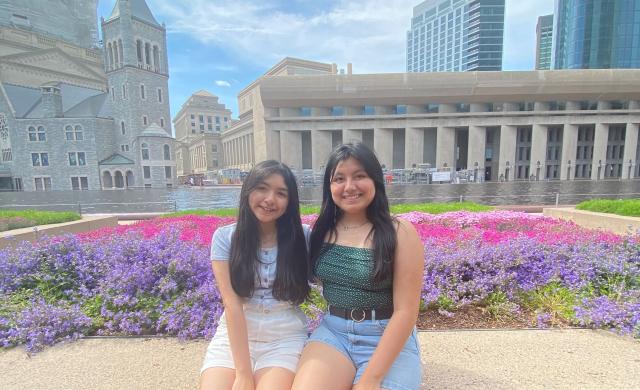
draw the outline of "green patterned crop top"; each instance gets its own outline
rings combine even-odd
[[[325,243],[315,266],[315,274],[323,284],[323,295],[329,304],[338,308],[349,309],[357,308],[366,309],[381,309],[393,307],[392,290],[392,280],[391,276],[380,282],[373,282],[371,277],[374,262],[373,257],[373,250],[368,248],[361,248]]]

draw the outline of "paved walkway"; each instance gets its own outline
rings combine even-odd
[[[640,389],[640,342],[627,337],[621,337],[606,331],[578,330],[529,330],[501,331],[459,331],[421,332],[419,336],[423,354],[425,378],[423,389]],[[57,345],[30,357],[20,348],[0,352],[0,389],[196,389],[199,368],[207,343],[203,340],[181,343],[172,338],[92,338],[64,345]]]

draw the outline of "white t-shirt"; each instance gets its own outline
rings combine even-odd
[[[252,303],[269,304],[277,302],[272,293],[273,284],[275,280],[276,272],[276,263],[278,250],[277,246],[270,248],[260,248],[258,256],[260,263],[254,283],[254,292],[252,296],[249,300]],[[229,261],[232,237],[236,227],[235,223],[230,225],[219,227],[212,236],[211,251],[210,259],[213,261]],[[302,224],[307,247],[309,246],[310,228],[308,225]],[[300,261],[308,261],[305,259],[300,259]]]

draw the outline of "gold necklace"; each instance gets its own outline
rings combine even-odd
[[[370,223],[369,221],[365,221],[365,222],[359,225],[352,225],[350,226],[345,224],[341,224],[341,229],[344,231],[356,230]]]

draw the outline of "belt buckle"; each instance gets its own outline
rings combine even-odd
[[[364,309],[351,309],[350,314],[351,319],[355,322],[359,323],[365,320],[366,316],[366,313]],[[362,317],[359,319],[354,318],[354,311],[355,311],[358,310],[362,311]]]

